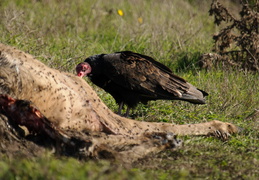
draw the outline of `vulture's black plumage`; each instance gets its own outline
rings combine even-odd
[[[181,100],[196,104],[205,104],[204,96],[209,95],[204,91],[198,89],[180,77],[174,75],[169,68],[150,57],[129,51],[124,51],[111,54],[101,54],[88,57],[84,62],[77,65],[76,70],[79,77],[89,76],[92,82],[106,91],[111,94],[119,105],[119,115],[124,104],[128,106],[126,116],[129,112],[129,108],[135,107],[139,102],[146,103],[150,100],[166,99],[169,100]]]

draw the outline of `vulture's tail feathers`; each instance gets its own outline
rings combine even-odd
[[[182,94],[181,100],[187,101],[194,104],[206,104],[205,100],[205,96],[208,96],[208,93],[202,90],[198,89],[192,85],[190,84],[189,84],[190,86],[189,90],[187,92]]]

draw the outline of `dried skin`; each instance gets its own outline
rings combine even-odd
[[[181,145],[181,141],[176,140],[175,136],[171,133],[146,133],[141,136],[135,136],[111,135],[99,132],[98,134],[86,132],[84,134],[73,131],[67,131],[65,132],[51,123],[43,114],[28,101],[24,100],[17,100],[5,95],[0,95],[0,113],[4,114],[17,129],[19,125],[25,126],[30,132],[30,133],[43,135],[52,139],[57,145],[58,154],[69,154],[74,156],[78,156],[86,158],[92,157],[93,158],[106,158],[119,160],[124,162],[131,163],[152,153],[157,153],[165,149],[173,149]],[[70,149],[74,149],[72,153]]]

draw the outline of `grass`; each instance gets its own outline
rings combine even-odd
[[[0,0],[0,42],[14,46],[35,56],[49,66],[57,69],[74,73],[74,68],[77,63],[82,61],[88,56],[101,53],[109,53],[122,50],[130,50],[149,55],[170,67],[176,73],[196,86],[209,92],[208,103],[202,106],[195,106],[186,102],[154,101],[146,105],[139,105],[133,113],[136,120],[173,122],[179,124],[204,122],[215,119],[236,124],[244,129],[243,133],[233,136],[227,143],[211,137],[181,137],[185,144],[183,148],[173,152],[164,152],[151,158],[145,159],[126,169],[118,163],[98,160],[85,162],[70,158],[59,158],[47,153],[41,157],[25,159],[21,157],[11,158],[3,154],[0,161],[0,179],[83,179],[87,178],[92,179],[201,179],[256,179],[259,175],[258,169],[259,165],[259,136],[258,132],[259,126],[258,116],[250,116],[259,106],[259,77],[257,73],[233,70],[227,71],[218,70],[206,71],[197,69],[197,61],[200,55],[211,51],[213,45],[212,34],[219,30],[213,23],[213,18],[208,15],[210,2],[204,1],[172,1],[168,0],[158,1],[153,0],[145,1],[136,0],[132,1],[113,0],[108,2],[96,0],[92,1],[77,0],[73,1],[25,0]],[[96,91],[103,100],[112,110],[116,111],[117,106],[111,96],[95,86]],[[123,11],[123,17],[116,13],[119,9]]]

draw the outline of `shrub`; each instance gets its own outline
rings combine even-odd
[[[213,66],[223,65],[223,67],[236,67],[240,69],[244,69],[248,70],[259,71],[259,62],[258,64],[259,55],[258,44],[259,40],[258,31],[259,16],[258,12],[259,6],[259,2],[253,3],[249,3],[241,1],[242,9],[239,13],[240,17],[239,19],[235,17],[231,13],[228,9],[221,4],[218,0],[213,0],[211,7],[209,11],[210,15],[214,15],[214,23],[218,26],[224,23],[224,25],[218,34],[214,35],[213,38],[215,42],[213,51],[217,54],[208,53],[202,56],[201,63],[203,67],[209,68]]]

